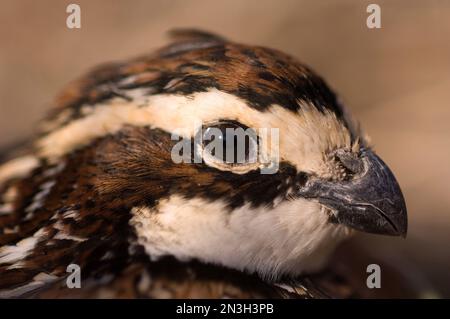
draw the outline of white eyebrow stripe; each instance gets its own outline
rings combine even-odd
[[[280,144],[272,147],[279,147],[279,155],[304,171],[318,171],[315,163],[323,162],[322,155],[328,148],[343,147],[350,147],[350,134],[343,124],[331,113],[322,113],[312,106],[302,104],[297,114],[278,105],[273,105],[263,112],[251,107],[243,100],[233,95],[213,88],[206,92],[200,92],[187,96],[172,94],[162,94],[147,96],[136,96],[134,101],[128,101],[118,98],[111,100],[106,104],[98,104],[91,113],[84,117],[73,121],[38,140],[37,145],[40,156],[50,159],[54,159],[69,153],[75,149],[89,144],[94,139],[117,132],[126,125],[157,128],[186,137],[194,137],[196,126],[220,119],[227,119],[236,120],[252,128],[280,128]]]

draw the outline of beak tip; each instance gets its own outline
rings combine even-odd
[[[407,221],[405,219],[405,224],[403,228],[401,228],[399,234],[402,238],[406,238],[407,236],[408,229],[407,225]]]
[[[407,236],[407,228],[406,223],[404,226],[398,227],[396,233],[395,232],[394,236],[398,236],[404,238],[408,237]]]
[[[398,231],[398,236],[402,236],[400,237],[405,238],[407,237],[408,227],[408,217],[405,200],[401,191],[399,187],[399,192],[401,200],[400,210],[399,217],[396,224]]]

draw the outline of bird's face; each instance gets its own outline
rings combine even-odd
[[[62,99],[63,106],[47,124],[48,130],[36,143],[39,156],[51,162],[68,155],[75,150],[86,149],[84,160],[89,163],[89,174],[83,173],[104,204],[129,210],[131,215],[129,224],[135,236],[135,244],[143,247],[151,259],[169,254],[183,260],[193,258],[242,270],[255,271],[263,276],[275,278],[283,274],[295,275],[316,270],[322,266],[335,245],[355,230],[388,235],[405,235],[407,227],[406,208],[400,189],[391,171],[370,148],[359,131],[355,129],[344,109],[322,79],[292,58],[278,51],[229,43],[218,38],[206,38],[175,44],[159,52],[155,57],[140,59],[95,73],[98,79],[81,83],[72,93]],[[251,130],[243,146],[229,145],[226,136],[222,154],[207,151],[212,132],[226,132],[227,129]],[[180,146],[190,147],[193,152],[179,160]],[[224,160],[224,154],[234,153],[231,161]]]
[[[134,207],[132,222],[141,243],[152,257],[171,253],[182,259],[195,257],[204,261],[221,264],[244,270],[256,271],[264,276],[275,277],[282,274],[293,275],[316,270],[323,265],[335,245],[354,230],[393,235],[406,235],[405,205],[400,190],[390,170],[372,151],[353,138],[349,128],[331,110],[320,111],[312,105],[299,103],[299,110],[295,112],[274,104],[262,111],[256,109],[240,98],[214,88],[188,97],[165,97],[160,106],[165,105],[163,115],[168,124],[163,129],[184,137],[193,152],[200,150],[198,164],[188,155],[186,163],[173,161],[173,153],[178,140],[168,142],[169,134],[161,143],[172,146],[165,149],[165,164],[159,173],[170,186],[168,193],[155,205]],[[238,129],[253,131],[241,151],[245,153],[240,163],[225,160],[225,155],[230,153],[226,129]],[[223,150],[220,156],[206,151],[211,131],[222,132]],[[239,150],[235,143],[230,151],[235,155]],[[257,128],[276,129],[270,134],[260,134],[268,132]],[[247,154],[257,152],[252,161]],[[195,127],[194,123],[204,123]],[[269,166],[272,170],[264,171]]]

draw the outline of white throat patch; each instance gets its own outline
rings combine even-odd
[[[285,274],[293,276],[318,270],[324,265],[335,246],[351,232],[347,227],[328,223],[328,217],[318,203],[301,199],[289,202],[284,201],[274,208],[252,208],[248,205],[229,211],[224,203],[219,201],[209,202],[199,198],[187,199],[174,195],[169,198],[161,201],[156,208],[136,207],[132,209],[133,216],[130,223],[135,229],[138,239],[138,243],[144,246],[147,253],[153,260],[165,255],[171,255],[181,260],[197,259],[204,262],[218,264],[240,270],[259,273],[264,278],[274,280],[281,275]]]

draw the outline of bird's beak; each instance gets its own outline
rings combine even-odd
[[[314,180],[309,182],[300,193],[309,198],[315,198],[323,205],[331,209],[334,213],[332,220],[340,224],[346,225],[357,230],[372,233],[399,236],[405,237],[407,232],[407,214],[406,205],[399,185],[392,172],[387,166],[373,151],[364,149],[360,154],[361,172],[349,181],[337,182]]]

